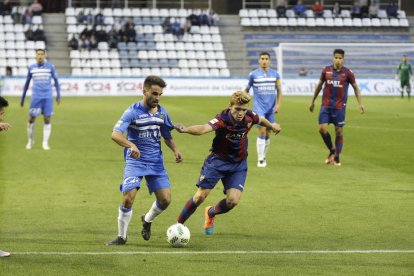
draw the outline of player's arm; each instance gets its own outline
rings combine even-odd
[[[396,80],[400,79],[399,78],[400,72],[401,64],[400,64],[397,69],[395,77]]]
[[[319,94],[322,88],[324,81],[320,80],[319,81],[314,91],[313,97],[309,106],[309,110],[312,112],[314,111],[315,101]]]
[[[245,89],[244,88],[244,92],[249,93],[251,86],[252,88],[253,82],[253,76],[251,72],[249,75],[249,80],[247,85]]]
[[[265,127],[270,130],[271,130],[276,134],[278,134],[281,130],[281,128],[279,124],[275,123],[270,123],[267,119],[263,117],[259,117],[259,122],[257,123],[261,126]]]
[[[31,72],[30,74],[30,70],[29,69],[27,76],[25,84],[23,89],[23,93],[22,95],[20,104],[22,108],[24,106],[24,102],[27,91],[29,87],[30,81],[32,77]]]
[[[113,141],[117,143],[119,145],[123,147],[131,149],[130,150],[130,155],[136,159],[138,159],[140,156],[140,152],[135,144],[130,141],[120,132],[116,130],[114,130],[111,136]]]
[[[275,113],[279,113],[282,100],[282,96],[281,81],[279,80],[277,80],[276,83],[277,99],[275,109]]]
[[[183,161],[183,157],[181,153],[177,147],[173,138],[169,138],[171,139],[164,139],[165,144],[172,150],[174,154],[176,159],[176,163],[179,163]]]
[[[181,124],[179,124],[175,126],[175,128],[176,130],[181,133],[187,133],[193,135],[202,135],[213,131],[214,130],[212,126],[209,124],[199,125],[195,125],[187,127]]]
[[[362,103],[361,95],[358,85],[357,86],[356,82],[352,82],[354,83],[351,83],[352,87],[353,87],[354,91],[358,104],[360,112],[363,113],[365,112],[365,109]]]
[[[61,98],[60,91],[60,87],[58,78],[56,72],[54,65],[52,68],[52,77],[53,77],[56,90],[57,94],[56,101],[59,105],[60,104]]]

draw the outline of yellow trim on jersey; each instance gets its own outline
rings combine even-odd
[[[276,85],[281,85],[281,82],[279,78],[277,81],[276,79]]]

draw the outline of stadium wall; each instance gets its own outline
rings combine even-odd
[[[142,90],[144,78],[127,77],[123,78],[119,78],[77,77],[62,77],[59,79],[62,96],[137,96]],[[227,96],[232,94],[232,92],[244,89],[247,83],[247,79],[237,78],[165,78],[167,85],[165,96]],[[399,86],[399,81],[391,79],[359,79],[357,82],[361,91],[362,95],[373,96],[396,96],[400,95]],[[303,78],[299,79],[283,79],[282,86],[283,95],[290,96],[311,96],[317,84],[318,79]],[[1,91],[1,95],[6,96],[21,96],[26,78],[12,77],[3,79],[3,86]],[[350,88],[349,95],[353,95],[352,88]],[[31,94],[30,88],[27,95]]]

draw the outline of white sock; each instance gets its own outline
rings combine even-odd
[[[257,146],[258,160],[260,161],[264,160],[265,148],[265,139],[261,139],[263,138],[258,137],[256,142]]]
[[[51,132],[51,124],[44,124],[43,131],[43,142],[44,144],[48,144],[49,139]]]
[[[266,155],[270,144],[270,140],[269,136],[266,140],[265,138],[265,144],[264,155],[264,159],[266,159]]]
[[[164,211],[164,210],[158,207],[156,201],[154,201],[149,211],[146,213],[144,218],[146,222],[152,222],[158,215]]]
[[[34,133],[34,123],[28,123],[27,128],[27,132],[28,140],[33,141]]]
[[[126,239],[128,226],[132,216],[132,209],[126,209],[121,206],[119,207],[118,226],[118,236],[120,236],[125,239]]]

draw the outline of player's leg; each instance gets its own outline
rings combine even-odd
[[[184,224],[196,210],[204,201],[209,194],[211,190],[201,187],[200,186],[194,195],[194,196],[187,201],[177,219],[177,222],[180,223]]]
[[[340,160],[340,156],[343,146],[343,127],[341,126],[335,126],[335,131],[336,135],[335,142],[335,152],[334,161],[334,165],[340,166],[341,165]]]
[[[328,130],[329,123],[331,122],[331,112],[330,110],[323,107],[322,106],[320,111],[319,118],[319,132],[325,144],[329,151],[328,157],[325,161],[326,164],[331,164],[333,161],[335,149],[334,149],[332,141],[331,136]]]
[[[137,193],[140,188],[140,186],[143,176],[131,176],[132,169],[128,167],[125,167],[124,174],[124,178],[123,182],[120,187],[120,191],[122,192],[122,201],[119,207],[118,214],[118,235],[116,239],[105,244],[109,246],[112,245],[122,245],[126,243],[127,239],[127,232],[130,221],[132,217],[132,207]]]
[[[409,101],[410,99],[411,89],[411,85],[409,79],[407,82],[406,88],[408,99]]]
[[[234,166],[222,180],[224,187],[224,192],[227,197],[219,201],[216,205],[212,206],[207,206],[205,209],[205,223],[204,227],[205,231],[205,234],[209,235],[213,234],[214,230],[214,220],[216,215],[227,213],[235,207],[239,203],[244,186],[247,173],[247,159],[238,164],[234,164]]]
[[[258,135],[256,143],[257,147],[258,161],[257,166],[260,167],[266,167],[265,157],[266,141],[266,128],[261,126],[260,125],[258,132],[259,135]]]
[[[266,128],[265,129],[266,132],[265,137],[265,141],[264,156],[263,161],[264,161],[262,165],[265,165],[263,166],[264,168],[267,164],[266,159],[267,152],[269,148],[270,144],[270,139],[271,131]],[[266,114],[266,118],[270,123],[274,123],[275,121],[275,116],[273,112]],[[259,168],[260,167],[259,164],[258,164]]]
[[[51,117],[53,114],[53,99],[51,98],[49,99],[44,99],[43,110],[44,119],[43,136],[43,141],[42,146],[44,150],[50,150],[49,144],[49,140],[52,128],[51,123]]]
[[[36,99],[32,98],[30,102],[29,113],[29,118],[27,126],[27,133],[28,141],[26,145],[26,149],[31,150],[34,143],[34,126],[36,118],[36,117],[40,115],[42,111],[41,104],[41,99]]]

